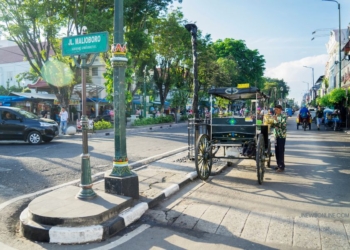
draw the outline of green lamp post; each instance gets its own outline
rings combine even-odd
[[[114,143],[115,149],[113,163],[113,169],[105,174],[105,190],[106,192],[120,195],[129,196],[135,199],[139,198],[139,191],[138,176],[133,172],[129,168],[126,146],[126,124],[125,101],[125,91],[126,87],[125,82],[125,70],[127,65],[126,50],[126,45],[124,42],[124,31],[123,27],[124,19],[123,13],[124,9],[123,0],[114,0],[114,41],[112,48],[113,57],[111,58],[113,70],[114,122]]]

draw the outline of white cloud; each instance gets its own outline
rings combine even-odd
[[[318,78],[324,74],[325,70],[325,66],[327,62],[328,58],[327,54],[320,55],[311,57],[306,57],[299,60],[287,62],[282,63],[276,67],[266,69],[265,76],[273,78],[282,79],[287,83],[290,88],[289,98],[295,98],[299,103],[302,98],[302,94],[307,91],[307,84],[303,82],[308,82],[311,89],[312,85],[312,69],[303,67],[306,66],[314,68],[314,81],[316,82]]]

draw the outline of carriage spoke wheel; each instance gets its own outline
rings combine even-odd
[[[271,142],[272,141],[268,140],[268,148],[266,153],[267,161],[267,167],[270,168],[271,166]]]
[[[195,152],[195,164],[197,173],[199,178],[203,180],[207,180],[210,175],[212,166],[212,159],[211,148],[208,135],[204,134],[203,134],[201,135],[200,135],[197,141]]]
[[[264,178],[265,168],[265,149],[264,138],[262,134],[259,134],[257,143],[256,152],[256,159],[257,173],[258,183],[261,184],[262,184]]]

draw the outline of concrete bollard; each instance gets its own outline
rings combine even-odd
[[[73,126],[69,126],[67,129],[66,133],[69,135],[73,135],[76,134],[76,128]]]

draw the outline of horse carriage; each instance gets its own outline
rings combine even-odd
[[[270,127],[273,122],[272,118],[268,115],[264,115],[264,119],[256,113],[246,117],[233,116],[227,117],[218,117],[214,118],[210,115],[210,122],[205,126],[208,126],[207,132],[199,135],[195,147],[195,164],[198,175],[201,180],[206,180],[210,175],[214,158],[239,159],[254,159],[256,162],[257,179],[259,184],[263,183],[265,168],[265,163],[270,168],[271,154],[271,143],[269,138],[270,132]],[[258,100],[267,100],[268,97],[256,87],[250,87],[245,84],[236,88],[231,87],[227,88],[214,88],[209,90],[210,98],[212,101],[212,97],[220,97],[231,101],[254,100],[256,104]],[[221,152],[222,156],[218,155],[219,148],[223,149]]]

